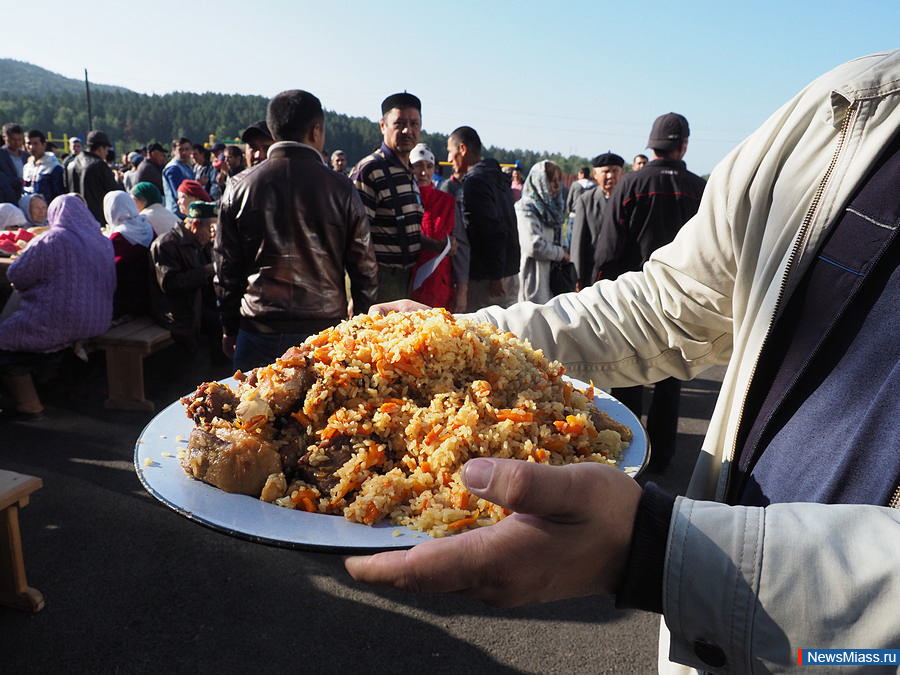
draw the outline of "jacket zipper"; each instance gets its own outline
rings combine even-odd
[[[762,348],[757,355],[753,365],[748,383],[752,383],[755,377],[761,354],[770,338],[785,295],[788,279],[796,262],[803,244],[806,240],[812,220],[817,210],[826,186],[829,181],[845,142],[851,119],[856,111],[856,103],[852,102],[848,108],[841,127],[836,148],[831,161],[813,197],[811,204],[803,221],[788,260],[787,265],[783,274],[779,291],[767,329]],[[746,390],[738,414],[737,423],[728,459],[730,464],[734,464],[737,445],[738,433],[742,427],[746,400]],[[728,495],[731,485],[733,471],[729,470],[721,493],[724,499]],[[898,485],[891,502],[900,504],[900,485]]]
[[[900,508],[900,485],[897,485],[891,498],[888,504],[889,508]]]

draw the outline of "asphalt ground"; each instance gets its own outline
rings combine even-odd
[[[38,422],[0,422],[0,468],[38,476],[44,483],[19,514],[28,583],[44,595],[46,606],[34,615],[0,607],[0,673],[216,673],[296,672],[335,673],[357,670],[374,673],[436,672],[545,673],[645,673],[655,671],[659,617],[640,611],[616,611],[610,598],[587,598],[501,611],[465,598],[427,594],[415,595],[358,585],[345,571],[339,556],[275,548],[234,538],[195,524],[156,501],[142,487],[133,468],[134,442],[153,414],[104,410],[105,369],[101,353],[94,353],[86,364],[72,358],[38,385],[49,416]],[[717,369],[683,386],[677,455],[664,476],[645,475],[676,494],[686,487],[723,373]],[[202,381],[230,376],[228,366],[212,366],[206,353],[186,364],[170,349],[145,360],[146,389],[159,411]]]

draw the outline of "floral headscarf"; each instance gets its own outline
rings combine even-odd
[[[111,231],[121,233],[131,244],[149,247],[154,237],[154,232],[150,223],[145,216],[139,214],[134,200],[124,191],[119,190],[108,192],[104,198],[104,214]]]
[[[548,160],[543,160],[534,165],[531,169],[523,185],[519,208],[526,208],[532,211],[544,225],[557,229],[562,226],[564,219],[564,206],[561,192],[554,198],[551,192],[547,175],[547,168]]]

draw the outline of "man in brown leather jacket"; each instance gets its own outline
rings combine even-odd
[[[244,371],[272,362],[287,349],[315,333],[348,317],[345,271],[349,279],[354,313],[366,313],[377,294],[377,267],[367,216],[357,191],[349,179],[329,169],[321,157],[324,144],[324,113],[319,100],[307,91],[293,90],[277,94],[268,105],[267,124],[276,142],[269,148],[268,159],[233,178],[222,198],[214,250],[216,270],[215,284],[223,330],[223,351],[234,358],[235,367]]]

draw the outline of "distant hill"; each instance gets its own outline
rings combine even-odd
[[[213,93],[174,92],[161,95],[142,94],[123,87],[90,82],[92,116],[88,117],[84,81],[65,77],[32,64],[6,58],[0,60],[0,125],[14,121],[27,129],[34,128],[42,130],[54,141],[62,141],[69,136],[83,136],[92,128],[105,131],[118,150],[125,151],[153,141],[169,144],[172,139],[184,136],[201,143],[215,139],[233,143],[247,126],[265,117],[268,99],[262,96]],[[326,150],[343,149],[352,165],[381,144],[381,134],[377,122],[363,117],[352,117],[326,110]],[[548,159],[560,164],[565,174],[574,174],[579,167],[589,165],[587,158],[518,149],[509,150],[490,146],[483,154],[504,163],[518,163],[526,171],[538,161]],[[441,132],[423,133],[420,140],[430,146],[440,160],[445,157],[447,134]]]
[[[0,61],[0,92],[5,92],[17,94],[37,95],[53,92],[66,92],[72,94],[80,94],[85,92],[84,80],[68,78],[32,64],[3,57]],[[91,91],[106,92],[129,92],[127,88],[90,82]]]

